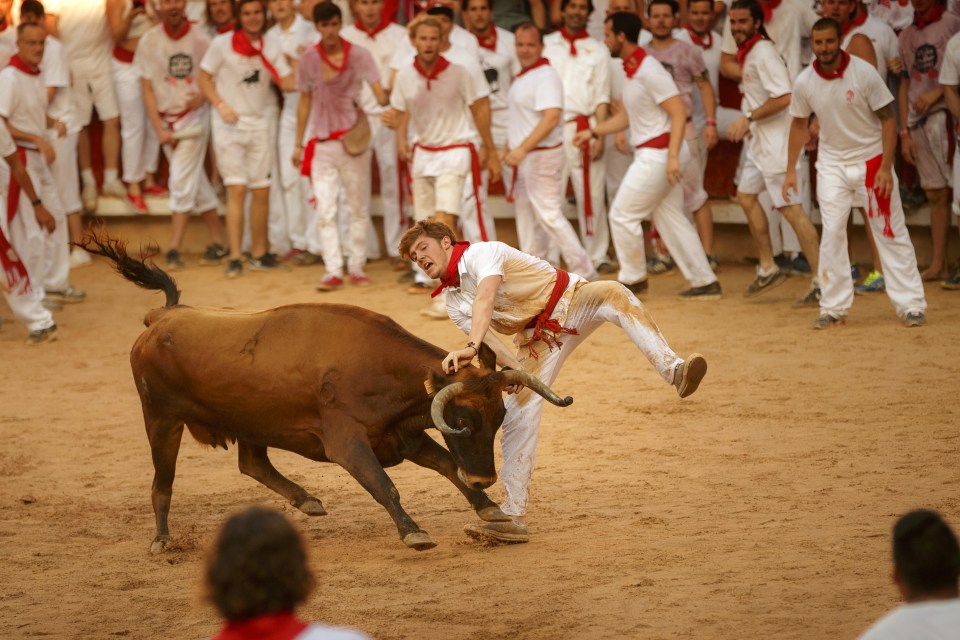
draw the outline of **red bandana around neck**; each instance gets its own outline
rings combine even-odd
[[[711,49],[713,41],[712,31],[708,30],[703,38],[699,35],[688,25],[686,29],[693,43],[705,50]]]
[[[276,84],[280,86],[280,79],[276,70],[263,53],[264,40],[260,39],[261,48],[256,48],[244,31],[238,29],[233,33],[232,40],[232,47],[235,52],[243,56],[250,57],[259,56],[264,65]]]
[[[823,70],[818,60],[814,59],[813,66],[815,71],[822,79],[831,80],[842,78],[844,73],[850,62],[851,55],[841,49],[840,53],[841,57],[841,61],[837,69],[829,72]]]
[[[470,243],[465,241],[459,241],[454,244],[451,256],[449,260],[446,275],[440,279],[440,286],[432,292],[431,297],[435,297],[441,293],[446,287],[460,287],[460,279],[458,265],[460,260],[465,251],[469,248]]]
[[[419,56],[415,56],[413,64],[415,68],[426,80],[426,85],[428,92],[431,88],[430,84],[431,81],[437,79],[440,73],[450,66],[450,63],[442,56],[438,56],[433,69],[429,74],[421,65],[419,60]]]
[[[549,60],[545,58],[541,57],[534,63],[529,66],[524,68],[517,74],[517,78],[534,69],[544,66],[549,66]]]
[[[350,43],[342,38],[339,38],[343,51],[343,57],[340,65],[335,64],[328,56],[325,51],[321,42],[316,45],[316,47],[323,62],[333,69],[339,74],[343,72],[347,64],[351,47]]]
[[[497,41],[497,34],[496,25],[491,21],[488,26],[487,32],[482,34],[475,34],[480,47],[492,51],[496,51]]]
[[[358,18],[355,23],[355,27],[360,31],[366,34],[370,39],[375,39],[377,35],[391,25],[391,20],[387,18],[382,18],[380,22],[371,29],[366,29]]]
[[[581,30],[578,34],[572,34],[563,26],[559,31],[559,32],[564,40],[568,41],[570,48],[570,56],[577,56],[577,50],[575,43],[577,40],[586,39],[590,36],[585,29]]]
[[[849,19],[842,24],[841,28],[843,37],[844,37],[853,29],[863,25],[867,19],[867,12],[858,10],[856,14],[852,19]]]
[[[0,33],[5,32],[9,25],[7,20],[5,16],[4,18],[0,19]]]
[[[232,21],[228,23],[215,28],[216,32],[220,34],[226,33],[231,31],[238,30],[237,25],[235,21]]]
[[[169,29],[168,25],[164,22],[163,27],[165,34],[171,39],[176,41],[185,36],[189,31],[191,27],[191,22],[185,18],[179,29],[174,32]]]
[[[940,4],[935,4],[927,11],[926,15],[921,15],[915,14],[913,24],[920,30],[939,21],[945,12],[945,7]]]
[[[39,67],[30,65],[23,60],[18,54],[14,54],[9,61],[8,66],[13,67],[29,75],[35,76],[40,75],[41,71]]]
[[[772,19],[774,10],[779,7],[783,0],[771,0],[765,3],[761,3],[762,10],[764,15],[764,26]]]
[[[213,640],[292,640],[299,636],[309,625],[305,622],[298,619],[291,613],[265,615],[246,620],[227,623],[216,636]]]
[[[626,58],[622,62],[627,78],[632,79],[641,65],[646,55],[645,50],[639,46]]]
[[[738,45],[737,56],[737,61],[741,68],[743,67],[747,56],[755,44],[764,38],[759,31],[741,45]]]

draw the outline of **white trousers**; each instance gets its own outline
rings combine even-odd
[[[268,200],[268,242],[271,252],[284,256],[291,248],[288,228],[288,217],[281,170],[283,164],[292,164],[289,154],[285,159],[279,155],[279,147],[277,143],[280,133],[280,127],[281,113],[279,109],[271,108],[272,113],[269,119],[270,150],[271,154],[270,163],[270,190]],[[248,199],[253,197],[248,193]]]
[[[78,170],[77,149],[78,133],[69,133],[62,138],[58,137],[55,131],[48,128],[46,138],[53,145],[56,155],[56,159],[51,168],[55,184],[57,184],[61,207],[68,215],[78,213],[82,210],[82,202],[80,196],[80,183]]]
[[[300,93],[286,94],[283,108],[280,117],[277,144],[278,185],[275,189],[283,204],[281,210],[284,215],[283,232],[287,238],[283,244],[301,250],[307,250],[306,231],[308,221],[313,213],[308,201],[312,196],[309,179],[302,175],[299,167],[294,166],[291,159],[296,145],[297,104]],[[272,233],[270,246],[274,245]]]
[[[548,385],[553,385],[564,361],[590,334],[607,321],[621,328],[667,383],[673,383],[675,369],[682,361],[666,342],[655,322],[640,301],[620,283],[607,280],[580,284],[572,299],[564,326],[578,330],[576,335],[560,335],[561,348],[549,350],[543,342],[536,343],[538,358],[530,357],[528,343],[532,335],[532,328],[517,334],[518,356],[524,370],[536,376]],[[535,463],[536,447],[544,399],[525,387],[520,393],[505,398],[506,413],[502,428],[501,442],[503,457],[501,476],[506,496],[501,508],[507,515],[520,516],[526,514],[530,484]]]
[[[349,261],[348,269],[352,273],[362,273],[367,257],[367,237],[369,225],[369,209],[370,193],[363,189],[364,174],[368,172],[370,164],[370,151],[354,157],[348,154],[338,140],[316,143],[311,171],[311,179],[316,206],[316,213],[308,230],[308,248],[310,252],[322,256],[328,273],[339,277],[343,275],[343,255],[347,253]],[[339,193],[342,184],[346,196],[348,209],[351,215],[349,242],[345,251],[341,244],[338,227]]]
[[[462,204],[460,210],[460,226],[463,239],[471,243],[483,241],[483,236],[480,229],[480,221],[477,214],[477,204],[473,189],[472,171],[467,174],[464,184]],[[481,181],[477,194],[481,203],[483,219],[483,228],[486,234],[486,241],[496,241],[495,222],[491,211],[487,204],[488,197],[489,172],[484,168],[481,172]]]
[[[560,179],[566,159],[564,148],[530,151],[517,168],[517,183],[513,187],[515,202],[515,214],[519,246],[521,251],[546,259],[551,246],[551,239],[558,249],[569,271],[588,279],[597,277],[595,267],[572,227],[562,212],[564,182]]]
[[[681,272],[693,287],[703,286],[718,280],[709,264],[700,239],[693,224],[683,211],[683,187],[681,183],[670,185],[666,175],[668,149],[643,148],[636,151],[633,162],[618,191],[617,196],[611,207],[610,224],[620,266],[618,280],[626,284],[633,284],[647,277],[642,221],[651,218]],[[681,165],[691,161],[684,145],[680,158]]]
[[[821,290],[820,311],[838,318],[846,316],[853,303],[854,293],[850,269],[847,235],[847,224],[852,207],[861,207],[867,212],[868,196],[865,184],[866,168],[865,163],[849,165],[828,164],[821,161],[817,163],[817,192],[822,220],[819,275]],[[883,269],[887,294],[901,319],[909,312],[924,311],[926,307],[923,285],[919,274],[914,247],[907,231],[899,190],[899,182],[895,173],[890,205],[890,224],[894,237],[890,238],[883,234],[885,222],[874,201],[873,208],[875,216],[866,216],[873,232]]]
[[[592,212],[591,223],[592,235],[586,235],[587,227],[585,217],[584,177],[580,148],[573,145],[572,141],[576,131],[576,123],[569,122],[564,125],[564,146],[566,161],[561,181],[563,186],[562,193],[566,193],[565,187],[568,177],[571,181],[576,199],[580,234],[583,244],[594,265],[598,265],[609,260],[608,254],[610,242],[610,232],[605,201],[606,161],[603,155],[590,163],[589,169]],[[590,118],[591,126],[596,124],[595,118]]]
[[[404,212],[402,225],[399,198],[400,187],[395,132],[382,124],[379,113],[369,113],[368,118],[371,129],[371,148],[378,166],[381,202],[383,214],[383,229],[387,255],[394,257],[399,257],[398,247],[400,238],[405,230],[409,212]],[[371,194],[372,188],[369,170],[364,175],[364,191]]]
[[[197,115],[174,124],[174,130],[184,129],[199,121],[202,127],[202,134],[198,137],[179,140],[175,145],[163,145],[163,151],[169,165],[169,195],[168,206],[172,213],[202,213],[217,209],[218,199],[205,171],[204,162],[210,136],[209,114],[205,106]]]
[[[8,286],[3,287],[5,297],[14,316],[31,332],[48,328],[54,325],[53,315],[41,305],[46,291],[44,284],[47,268],[47,255],[55,243],[60,243],[66,248],[67,234],[66,225],[49,169],[41,154],[36,151],[27,151],[27,171],[36,191],[50,212],[57,220],[57,232],[48,235],[38,224],[29,198],[21,189],[17,213],[8,224],[6,218],[11,174],[8,164],[0,161],[0,191],[3,195],[0,222],[3,232],[26,268],[27,282],[23,290],[8,291]],[[4,281],[4,285],[14,285]]]
[[[607,135],[605,142],[605,159],[606,163],[605,180],[605,185],[607,201],[611,203],[615,200],[617,191],[633,159],[633,153],[623,153],[616,148],[614,135]]]
[[[140,77],[133,65],[111,58],[112,76],[120,114],[121,151],[123,174],[123,181],[127,183],[138,183],[144,180],[146,173],[154,174],[157,170],[159,158],[159,145],[156,134],[147,117],[143,101]]]

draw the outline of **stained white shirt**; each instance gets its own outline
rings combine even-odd
[[[672,97],[681,95],[672,77],[659,61],[647,54],[631,79],[625,76],[622,100],[629,119],[630,144],[634,147],[671,131],[671,119],[668,113],[658,105]]]
[[[563,109],[563,86],[559,74],[549,64],[531,70],[515,78],[509,91],[508,108],[509,119],[508,134],[508,145],[510,149],[517,148],[532,133],[542,119],[544,110],[555,108]],[[543,147],[551,147],[563,141],[563,122],[558,122],[557,126],[537,145]]]
[[[197,80],[199,76],[200,64],[210,45],[210,39],[204,30],[195,25],[191,25],[190,30],[177,41],[167,36],[162,25],[156,25],[141,37],[134,59],[134,65],[140,77],[150,81],[159,113],[171,116],[182,113],[191,99],[201,93]],[[201,115],[198,113],[185,118],[184,125]]]
[[[406,29],[394,23],[392,23],[373,37],[353,25],[345,26],[341,32],[341,37],[353,44],[366,48],[372,55],[381,77],[381,83],[385,89],[389,89],[389,82],[391,74],[390,63],[396,51],[408,40]],[[370,86],[365,84],[361,92],[360,106],[369,115],[378,115],[386,109],[378,104]]]
[[[543,55],[559,73],[563,82],[565,105],[564,119],[569,120],[578,115],[593,115],[600,104],[610,104],[609,52],[605,44],[591,38],[575,40],[577,55],[570,55],[570,44],[558,31],[544,37],[544,48]]]

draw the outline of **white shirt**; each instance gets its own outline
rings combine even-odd
[[[42,74],[32,75],[21,71],[13,67],[7,66],[0,73],[0,117],[5,118],[10,126],[30,135],[42,136],[46,128],[46,113],[47,107],[45,82]],[[35,150],[34,144],[19,140],[17,145]]]
[[[721,53],[721,39],[715,32],[710,31],[711,41],[709,47],[703,47],[694,43],[687,29],[682,29],[675,38],[693,45],[702,55],[714,93],[714,100],[719,102],[719,68]],[[706,126],[706,117],[702,96],[699,89],[692,92],[694,111],[693,119],[698,132]]]
[[[110,73],[110,63],[113,40],[109,30],[106,18],[106,0],[44,0],[45,14],[57,16],[60,40],[66,50],[67,58],[74,78],[88,78]]]
[[[213,76],[219,96],[239,116],[235,127],[241,130],[259,130],[267,127],[269,122],[267,111],[277,105],[271,88],[272,77],[259,56],[243,56],[233,50],[232,43],[233,31],[215,37],[201,62],[200,68]],[[290,75],[291,70],[276,41],[269,38],[262,38],[260,43],[253,43],[263,47],[264,58],[268,59],[280,78]],[[214,125],[226,126],[218,111],[214,110]]]
[[[16,152],[16,146],[7,128],[4,124],[0,123],[0,159],[4,159]],[[1,194],[7,185],[0,184],[0,192]]]
[[[846,50],[855,34],[862,34],[871,40],[877,60],[877,70],[883,80],[887,80],[887,60],[893,58],[899,58],[898,40],[895,32],[886,24],[873,16],[868,16],[864,24],[851,30],[844,38],[841,47]]]
[[[646,55],[632,78],[625,78],[623,90],[623,103],[628,116],[631,145],[635,147],[661,135],[671,131],[671,119],[667,112],[659,105],[667,99],[679,95],[679,91],[671,76],[661,63],[650,55]]]
[[[187,33],[177,41],[167,35],[162,25],[157,25],[144,34],[139,42],[133,63],[140,77],[150,81],[155,96],[157,108],[161,115],[165,114],[170,118],[182,113],[191,99],[201,92],[197,83],[200,64],[210,45],[209,35],[197,25],[192,25]],[[201,117],[202,109],[185,117],[176,125],[183,128]]]
[[[859,640],[956,640],[960,631],[960,599],[945,600],[903,604],[882,617],[861,636]]]
[[[565,103],[564,119],[569,120],[578,115],[593,115],[600,104],[610,104],[609,51],[603,43],[591,38],[580,39],[575,41],[577,56],[570,55],[570,44],[558,31],[545,36],[543,56],[547,58],[560,75],[563,82]]]
[[[17,40],[17,28],[9,24],[10,19],[8,15],[7,19],[8,24],[5,30],[0,33],[0,68],[5,67],[8,63],[10,58],[17,53],[16,38]]]
[[[786,66],[772,43],[765,39],[757,42],[747,56],[742,69],[743,113],[755,110],[772,98],[780,97],[791,93],[792,87]],[[790,119],[789,109],[784,109],[776,114],[753,122],[750,126],[751,136],[747,153],[753,163],[765,173],[785,173],[787,157],[785,151],[789,137]]]
[[[945,48],[944,57],[940,71],[939,78],[940,85],[950,85],[955,86],[960,85],[960,32],[949,39]]]
[[[501,147],[505,144],[508,126],[507,107],[508,95],[513,77],[519,70],[519,63],[516,58],[515,47],[515,39],[512,33],[499,27],[495,27],[497,35],[495,51],[479,46],[479,62],[489,87],[489,96],[492,119],[491,126],[496,146]]]
[[[488,276],[501,276],[503,280],[496,293],[494,299],[491,328],[505,336],[520,333],[533,318],[543,312],[551,295],[556,278],[556,269],[546,261],[522,252],[501,242],[481,242],[471,244],[461,257],[458,267],[460,286],[447,288],[446,303],[449,317],[464,333],[469,333],[472,316],[472,307],[479,283]],[[563,326],[576,284],[585,280],[571,272],[568,288],[558,303],[551,317],[558,319]]]
[[[345,26],[341,32],[341,37],[355,45],[361,46],[368,50],[372,56],[380,74],[382,84],[385,89],[389,88],[389,80],[391,75],[390,62],[396,51],[401,47],[403,42],[408,41],[406,29],[395,23],[391,23],[373,37],[353,25]],[[369,115],[379,115],[386,109],[377,103],[376,98],[368,84],[364,84],[361,93],[360,106]]]
[[[41,68],[46,88],[56,88],[56,93],[48,105],[47,112],[52,119],[62,121],[67,128],[68,133],[77,133],[81,130],[73,103],[69,69],[63,47],[59,41],[51,36],[47,36],[45,40],[45,48]]]
[[[818,75],[812,65],[802,72],[795,82],[789,111],[792,117],[806,118],[813,113],[818,114],[820,125],[820,137],[818,162],[846,165],[864,162],[882,153],[881,122],[874,112],[893,102],[893,96],[875,69],[867,62],[855,56],[850,56],[850,61],[841,78],[827,80]]]
[[[451,47],[455,49],[459,48],[470,54],[475,61],[479,64],[479,46],[475,37],[469,31],[458,25],[454,25],[449,35],[448,39]],[[407,64],[416,54],[416,50],[408,36],[403,40],[395,55],[391,60],[391,69],[398,70]],[[444,57],[448,57],[449,49],[448,52],[441,53]]]
[[[542,118],[545,110],[553,108],[563,109],[563,86],[559,74],[548,64],[522,74],[515,78],[508,95],[508,145],[511,149],[516,148],[532,133]],[[541,147],[550,147],[561,143],[563,138],[563,123],[558,121],[557,126],[542,140],[537,144]]]
[[[775,49],[786,63],[790,79],[794,78],[802,71],[803,63],[801,49],[801,39],[809,36],[813,25],[819,17],[813,10],[809,2],[801,0],[785,0],[774,10],[771,20],[764,25],[766,30],[775,45]],[[737,54],[737,46],[731,32],[729,18],[724,25],[722,47],[722,52],[733,55]]]
[[[302,17],[298,12],[294,12],[294,20],[289,29],[284,30],[278,22],[267,31],[266,38],[273,39],[287,60],[299,60],[302,55],[309,47],[314,46],[320,41],[320,36],[313,25]],[[295,110],[299,91],[284,92],[285,96],[284,106]],[[288,103],[293,107],[287,107]]]
[[[913,20],[914,11],[912,3],[908,2],[904,5],[899,3],[898,0],[875,0],[868,4],[870,14],[888,25],[892,28],[898,31],[903,29],[912,24]]]

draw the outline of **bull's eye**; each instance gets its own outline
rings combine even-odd
[[[469,421],[465,418],[462,417],[457,419],[457,427],[460,429],[465,429],[469,427]]]

